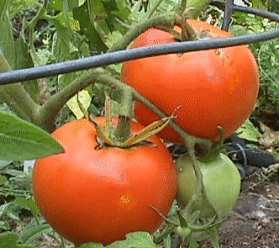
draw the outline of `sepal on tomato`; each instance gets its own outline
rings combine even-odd
[[[175,114],[177,108],[171,116],[165,117],[153,122],[145,127],[137,133],[130,133],[130,123],[132,120],[127,116],[120,116],[116,119],[118,123],[116,127],[114,124],[114,120],[112,116],[112,106],[111,99],[106,95],[105,110],[105,123],[104,127],[100,126],[97,122],[94,121],[95,117],[91,115],[89,119],[94,125],[96,129],[97,135],[98,144],[97,148],[99,149],[107,146],[111,146],[123,148],[129,148],[140,145],[153,144],[148,140],[151,136],[155,135],[161,131],[168,125],[170,121],[176,117]]]

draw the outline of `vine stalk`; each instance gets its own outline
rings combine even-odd
[[[30,121],[31,121],[35,120],[33,118],[34,114],[38,109],[39,106],[35,103],[31,97],[24,88],[22,84],[18,83],[17,84],[7,85],[0,87],[0,94],[1,100],[8,104],[8,106],[20,116],[20,117]],[[3,72],[12,70],[3,53],[0,50],[0,73]]]
[[[122,91],[121,102],[121,113],[117,127],[115,131],[115,135],[119,140],[123,141],[127,139],[130,135],[130,131],[131,125],[130,120],[134,115],[133,109],[134,111],[133,104],[133,95],[131,89],[127,87],[123,87]]]
[[[159,27],[173,28],[176,23],[176,15],[172,15],[156,16],[148,19],[143,22],[136,25],[131,29],[122,37],[120,41],[116,42],[107,52],[111,52],[119,50],[126,49],[132,41],[142,33],[149,29],[150,28],[161,28]]]

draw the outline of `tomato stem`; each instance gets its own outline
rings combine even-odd
[[[109,94],[105,93],[105,112],[104,110],[105,114],[105,133],[110,134],[111,131],[113,127],[112,122],[112,103],[111,98],[107,95]]]
[[[173,14],[172,15],[156,16],[146,20],[143,22],[136,25],[125,34],[121,39],[121,40],[116,42],[108,51],[109,52],[125,49],[126,49],[131,42],[142,33],[149,29],[150,28],[155,28],[166,27],[173,28],[176,23],[176,16],[177,15]]]
[[[124,141],[129,137],[131,132],[130,131],[130,126],[131,128],[130,122],[130,118],[126,116],[120,116],[118,122],[117,127],[114,133],[114,135],[117,139],[119,141]]]
[[[215,159],[224,148],[224,142],[225,138],[224,133],[224,128],[222,126],[218,126],[217,128],[219,133],[219,141],[210,148],[212,149],[208,149],[207,153],[200,157],[200,160],[203,161],[209,161]]]
[[[182,210],[182,214],[186,221],[188,222],[191,220],[194,213],[194,210],[198,211],[200,206],[205,204],[208,208],[212,210],[212,212],[216,214],[215,210],[209,201],[206,193],[205,188],[203,181],[203,177],[199,163],[195,153],[195,147],[197,143],[197,141],[195,137],[190,137],[186,133],[186,135],[182,133],[181,135],[184,140],[187,151],[192,163],[196,178],[196,186],[194,194],[192,198],[185,208]],[[213,223],[208,223],[205,225],[209,225]],[[195,223],[191,223],[189,224],[193,224]]]
[[[114,134],[116,138],[120,141],[124,141],[129,137],[131,132],[130,129],[130,120],[133,116],[134,118],[134,113],[133,96],[131,90],[127,87],[123,86],[122,88],[122,92],[120,110],[120,115],[118,124]]]
[[[188,137],[187,139],[184,138],[185,143],[189,156],[192,161],[193,167],[195,174],[197,182],[197,186],[195,190],[195,194],[194,194],[193,198],[188,205],[188,207],[190,210],[192,206],[191,206],[195,201],[199,201],[203,194],[204,193],[203,176],[197,160],[195,153],[195,144],[196,144],[195,140]]]
[[[181,0],[180,6],[181,12],[182,14],[184,12],[187,6],[187,2],[189,1],[186,0]]]
[[[185,26],[185,30],[186,30],[188,36],[188,40],[189,40],[193,41],[198,39],[197,35],[195,31],[189,23],[188,23],[186,19],[185,20],[184,22],[183,22]]]
[[[34,101],[24,88],[22,84],[18,83],[17,84],[13,84],[9,85],[1,86],[0,91],[0,98],[16,113],[22,118],[29,121],[33,121],[34,119],[34,115],[39,107],[39,105],[34,102]],[[3,72],[10,71],[11,67],[9,63],[0,48],[0,73]]]
[[[209,230],[206,231],[210,234],[210,241],[213,247],[216,248],[220,248],[219,236],[217,227],[215,227]]]
[[[197,36],[194,29],[192,27],[188,22],[187,20],[188,18],[188,10],[185,10],[182,15],[181,28],[181,40],[184,41],[190,40],[191,41],[197,40]]]

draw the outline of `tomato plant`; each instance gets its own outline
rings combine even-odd
[[[251,113],[255,104],[259,87],[259,80],[258,69],[255,58],[247,46],[239,46],[220,49],[216,49],[178,54],[173,54],[134,60],[123,64],[122,75],[122,79],[148,98],[164,111],[171,114],[174,109],[181,105],[181,108],[177,115],[177,123],[192,135],[213,140],[218,137],[218,125],[223,126],[225,137],[230,136],[247,118]],[[151,46],[157,44],[163,44],[175,42],[173,35],[165,31],[154,29],[150,29],[134,40],[133,47]],[[201,39],[228,37],[232,35],[205,22],[193,20],[189,20],[189,23]],[[158,117],[150,110],[139,102],[136,107],[136,114],[139,121],[144,124],[150,123]],[[174,141],[180,141],[178,136],[172,129],[166,129],[161,133],[162,137]]]
[[[240,176],[238,170],[230,159],[225,155],[221,153],[216,157],[207,161],[198,161],[203,177],[204,188],[209,201],[219,217],[224,217],[231,211],[235,204],[240,192]],[[177,201],[183,206],[187,205],[191,199],[196,188],[196,182],[194,170],[190,159],[187,155],[179,158],[176,162],[178,174],[178,186]],[[211,213],[201,202],[199,209],[201,212],[201,216],[209,217]]]
[[[218,247],[216,235],[220,219],[206,218],[199,219],[199,209],[205,217],[212,213],[204,207],[209,202],[203,201],[202,206],[198,205],[204,194],[197,194],[196,201],[188,202],[194,191],[200,192],[200,172],[196,184],[190,160],[186,158],[179,158],[179,190],[177,196],[179,203],[184,209],[172,207],[171,215],[155,234],[151,234],[162,222],[176,194],[177,178],[171,159],[158,137],[147,138],[163,129],[174,116],[164,118],[163,111],[170,115],[177,106],[182,107],[178,113],[178,126],[172,122],[170,126],[179,133],[185,143],[192,162],[196,162],[194,148],[197,140],[183,131],[213,140],[218,137],[217,124],[224,127],[226,136],[230,135],[252,111],[258,89],[257,65],[247,46],[162,56],[125,63],[121,77],[141,92],[133,91],[119,80],[122,66],[118,64],[97,68],[99,64],[112,62],[138,52],[121,52],[115,57],[110,52],[124,50],[135,40],[132,46],[137,47],[188,40],[227,37],[231,35],[203,22],[188,20],[196,32],[196,38],[187,25],[181,25],[183,30],[173,26],[187,18],[209,18],[217,23],[223,22],[224,13],[215,6],[208,6],[211,0],[123,1],[110,0],[100,1],[48,1],[22,0],[14,1],[2,0],[0,4],[0,84],[16,83],[0,87],[0,110],[15,113],[25,121],[0,111],[0,247],[65,247],[69,248],[88,241],[94,243],[81,245],[84,248],[105,245],[126,235],[126,240],[117,241],[108,247],[158,247],[183,246],[197,247],[196,239],[203,235],[215,242],[212,247]],[[200,166],[205,168],[205,185],[210,201],[221,217],[226,215],[233,205],[239,190],[239,181],[235,170],[220,156],[211,161],[200,161]],[[254,45],[261,69],[261,78],[264,84],[261,90],[261,99],[276,104],[276,77],[270,68],[276,68],[276,47],[265,52],[271,43]],[[234,31],[243,34],[243,30],[256,33],[275,28],[277,24],[234,11]],[[104,128],[85,120],[73,121],[55,131],[52,138],[45,132],[30,124],[31,122],[49,132],[69,121],[100,114],[105,113],[106,124]],[[130,131],[130,118],[134,117],[133,100],[137,100],[149,107],[149,111],[138,103],[136,111],[139,118],[146,124],[156,118],[152,111],[163,118],[143,128],[134,122]],[[37,161],[34,171],[34,186],[35,198],[44,216],[39,215],[31,190],[31,174],[34,160],[43,157]],[[161,136],[179,142],[178,136],[168,128]],[[51,64],[51,66],[23,72],[14,70]],[[80,65],[91,64],[94,59],[98,63],[89,70],[81,70]],[[114,127],[109,120],[117,114],[120,120]],[[266,115],[266,104],[259,102],[265,109],[260,111]],[[59,142],[65,147],[65,154],[53,155],[64,151]],[[104,57],[86,58],[107,53]],[[45,219],[60,233],[54,232]],[[224,181],[233,178],[234,185]],[[228,234],[223,230],[221,240]],[[103,125],[103,117],[96,121]],[[233,245],[238,247],[232,234]],[[10,74],[1,74],[6,71],[14,71]],[[218,144],[210,152],[218,150]],[[65,62],[57,66],[54,62]],[[76,62],[72,60],[85,58]]]
[[[152,207],[156,208],[165,216],[168,212],[176,193],[176,172],[170,154],[158,137],[152,136],[149,140],[153,144],[140,145],[127,149],[123,149],[115,147],[105,147],[101,149],[95,149],[98,145],[95,126],[88,120],[83,119],[70,122],[54,131],[53,136],[65,148],[65,153],[44,158],[37,160],[33,174],[33,185],[35,198],[44,217],[56,231],[75,243],[79,244],[92,241],[96,242],[109,243],[124,238],[127,233],[135,231],[145,231],[152,232],[156,230],[162,222],[162,218]],[[137,132],[143,128],[139,123],[132,123],[132,132]],[[100,117],[95,121],[102,126],[106,118]]]

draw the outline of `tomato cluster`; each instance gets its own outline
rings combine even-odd
[[[162,141],[156,136],[151,136],[146,144],[123,149],[118,147],[107,146],[97,150],[98,142],[96,125],[85,119],[71,122],[57,129],[52,135],[64,146],[65,153],[44,158],[37,160],[33,176],[34,195],[42,214],[55,230],[78,245],[89,241],[108,243],[121,239],[129,232],[142,231],[154,232],[163,221],[162,215],[167,215],[177,193],[177,201],[182,207],[188,204],[194,193],[196,186],[196,181],[191,160],[186,156],[177,159],[177,173],[172,158]],[[229,136],[247,119],[254,107],[259,87],[258,68],[255,59],[247,46],[237,46],[228,48],[168,55],[139,59],[123,63],[122,79],[152,101],[169,115],[180,105],[180,109],[177,115],[177,122],[190,134],[215,141],[218,137],[218,126],[223,126],[225,138]],[[240,190],[240,178],[237,170],[225,154],[220,154],[211,161],[199,161],[207,197],[219,217],[224,217],[233,208]],[[138,37],[133,43],[132,47],[149,46],[174,42],[172,34],[161,30],[150,29]],[[209,38],[228,37],[232,35],[204,22],[190,20],[189,22],[201,39]],[[136,115],[138,120],[145,125],[159,118],[142,104],[136,103]],[[165,139],[177,142],[181,141],[178,135],[169,127],[159,134]],[[131,133],[136,133],[144,128],[140,123],[132,122]],[[208,217],[208,211],[201,206],[199,208],[202,216]],[[105,118],[101,117],[96,120],[100,127],[104,125]]]

